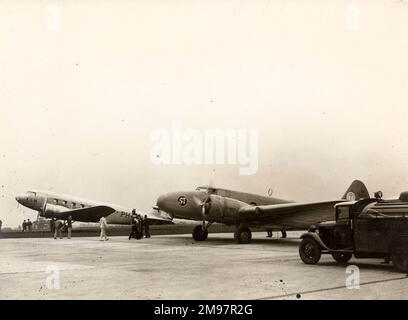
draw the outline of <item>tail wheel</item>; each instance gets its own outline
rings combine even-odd
[[[208,235],[208,231],[206,228],[205,231],[201,225],[194,227],[194,229],[192,235],[194,240],[197,241],[204,241],[207,239]]]
[[[408,273],[408,248],[407,248],[403,246],[398,246],[393,249],[391,253],[391,258],[396,269],[400,272],[404,273]]]
[[[345,264],[346,263],[351,259],[352,255],[352,253],[346,252],[335,252],[331,254],[334,260],[341,264]]]
[[[250,243],[252,238],[252,234],[249,228],[245,226],[240,226],[234,234],[234,238],[237,243],[242,244],[246,244]]]
[[[320,260],[321,256],[321,248],[319,244],[312,238],[310,237],[305,237],[301,242],[299,246],[299,254],[302,261],[306,264],[315,264]]]

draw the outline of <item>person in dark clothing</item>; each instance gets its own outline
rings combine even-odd
[[[143,234],[142,217],[139,215],[137,215],[136,230],[136,239],[139,240],[142,238],[143,238]]]
[[[22,232],[25,232],[27,227],[27,224],[25,219],[22,224]]]
[[[55,231],[55,218],[52,218],[50,221],[50,229],[51,233],[54,233]]]
[[[28,219],[27,224],[27,230],[30,231],[32,230],[32,221],[31,223],[30,219]]]
[[[72,225],[72,216],[69,216],[67,220],[66,229],[67,227],[67,239],[71,239]]]
[[[267,234],[267,237],[271,238],[272,236],[272,229],[271,228],[267,228],[266,230]]]
[[[0,220],[0,232],[1,234],[2,224],[2,220]]]
[[[143,222],[144,224],[144,228],[145,238],[149,238],[151,237],[149,229],[149,223],[147,215],[145,215],[144,218]]]
[[[282,233],[282,237],[280,238],[287,238],[287,236],[286,229],[284,228],[282,228],[281,233]]]
[[[131,227],[131,232],[129,236],[129,240],[131,240],[131,238],[136,238],[137,226],[137,216],[135,210],[132,210]]]

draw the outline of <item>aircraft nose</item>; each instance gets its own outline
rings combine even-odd
[[[21,201],[22,197],[19,195],[15,197],[16,200],[19,204]]]
[[[168,203],[168,196],[166,194],[158,197],[156,204],[159,209],[163,211],[166,211]]]

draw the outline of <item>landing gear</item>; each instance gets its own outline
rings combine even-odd
[[[208,235],[208,228],[211,226],[212,222],[205,224],[205,222],[203,222],[203,225],[196,226],[193,230],[192,236],[195,241],[204,241],[207,239]]]
[[[234,238],[237,243],[242,244],[246,244],[250,243],[252,238],[252,234],[250,230],[247,226],[243,225],[239,225],[237,229],[234,234]]]
[[[208,230],[203,229],[203,228],[201,225],[194,227],[192,235],[194,240],[197,241],[204,241],[207,239],[208,235]]]

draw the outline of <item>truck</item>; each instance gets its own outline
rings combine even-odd
[[[352,257],[359,258],[379,258],[392,261],[394,266],[399,272],[408,273],[408,192],[401,193],[399,199],[383,200],[381,191],[375,193],[375,198],[363,199],[338,203],[334,206],[335,220],[322,222],[316,225],[312,225],[306,233],[302,234],[299,250],[300,259],[306,264],[318,264],[322,254],[331,254],[334,260],[341,264],[346,264]]]

